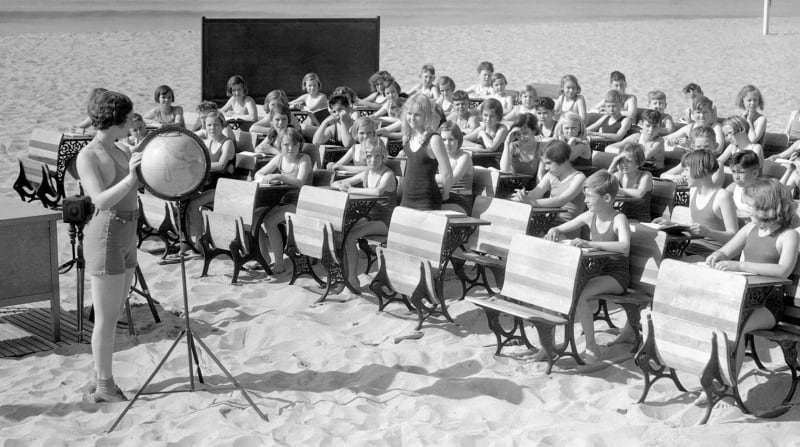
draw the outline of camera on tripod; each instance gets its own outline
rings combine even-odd
[[[62,208],[63,220],[66,223],[73,225],[85,225],[91,218],[95,210],[95,207],[89,196],[72,196],[64,199]]]

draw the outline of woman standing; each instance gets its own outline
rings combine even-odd
[[[129,290],[137,263],[136,230],[138,219],[138,207],[137,190],[139,183],[136,169],[141,162],[141,153],[132,153],[114,142],[127,136],[133,118],[133,104],[126,95],[109,91],[99,95],[89,104],[88,111],[93,125],[97,130],[96,136],[77,156],[77,169],[84,189],[96,207],[94,216],[89,223],[85,235],[86,271],[92,278],[91,288],[95,313],[95,320],[92,335],[92,352],[97,383],[93,396],[95,402],[117,402],[127,400],[124,394],[115,384],[112,372],[112,360],[116,323]]]

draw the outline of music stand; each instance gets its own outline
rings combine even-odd
[[[197,366],[198,382],[204,383],[195,346],[195,342],[202,348],[233,385],[233,387],[213,388],[213,390],[239,390],[247,402],[263,420],[268,421],[268,417],[261,412],[245,390],[218,359],[204,342],[193,331],[189,315],[188,296],[184,253],[181,251],[179,255],[180,260],[184,311],[184,327],[156,367],[106,432],[112,432],[141,395],[167,394],[198,391],[195,387],[195,382],[192,362]],[[142,167],[146,160],[148,144],[159,137],[174,137],[176,133],[192,138],[201,150],[205,160],[205,174],[194,184],[187,186],[185,191],[177,192],[173,191],[165,192],[152,187],[147,180],[147,175],[142,175],[143,168],[139,168],[139,177],[154,195],[165,200],[179,202],[195,195],[206,182],[210,169],[210,158],[203,142],[193,133],[179,127],[165,127],[147,135],[140,145],[143,154]],[[148,392],[144,391],[168,359],[178,344],[186,336],[189,377],[189,389],[180,389]],[[178,231],[182,244],[186,243],[186,236],[180,216],[177,220]],[[173,160],[180,159],[176,156]]]

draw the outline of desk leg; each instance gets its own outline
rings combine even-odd
[[[339,273],[345,286],[353,293],[359,295],[361,294],[360,288],[353,286],[348,280],[348,272],[346,270],[347,263],[346,256],[346,251],[344,245],[348,235],[354,224],[363,218],[368,218],[369,213],[375,204],[375,201],[348,200],[347,207],[342,225],[342,234],[341,243],[336,245],[337,254],[342,263]]]
[[[60,308],[60,290],[59,285],[58,260],[57,226],[55,221],[49,221],[50,253],[50,259],[51,297],[50,299],[53,330],[53,341],[57,343],[61,341]]]

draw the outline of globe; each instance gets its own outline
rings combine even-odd
[[[210,162],[209,155],[202,141],[194,134],[182,128],[171,128],[167,127],[155,131],[148,135],[141,143],[142,159],[139,169],[140,178],[148,189],[156,196],[166,200],[181,200],[196,193],[206,182],[210,169]]]

